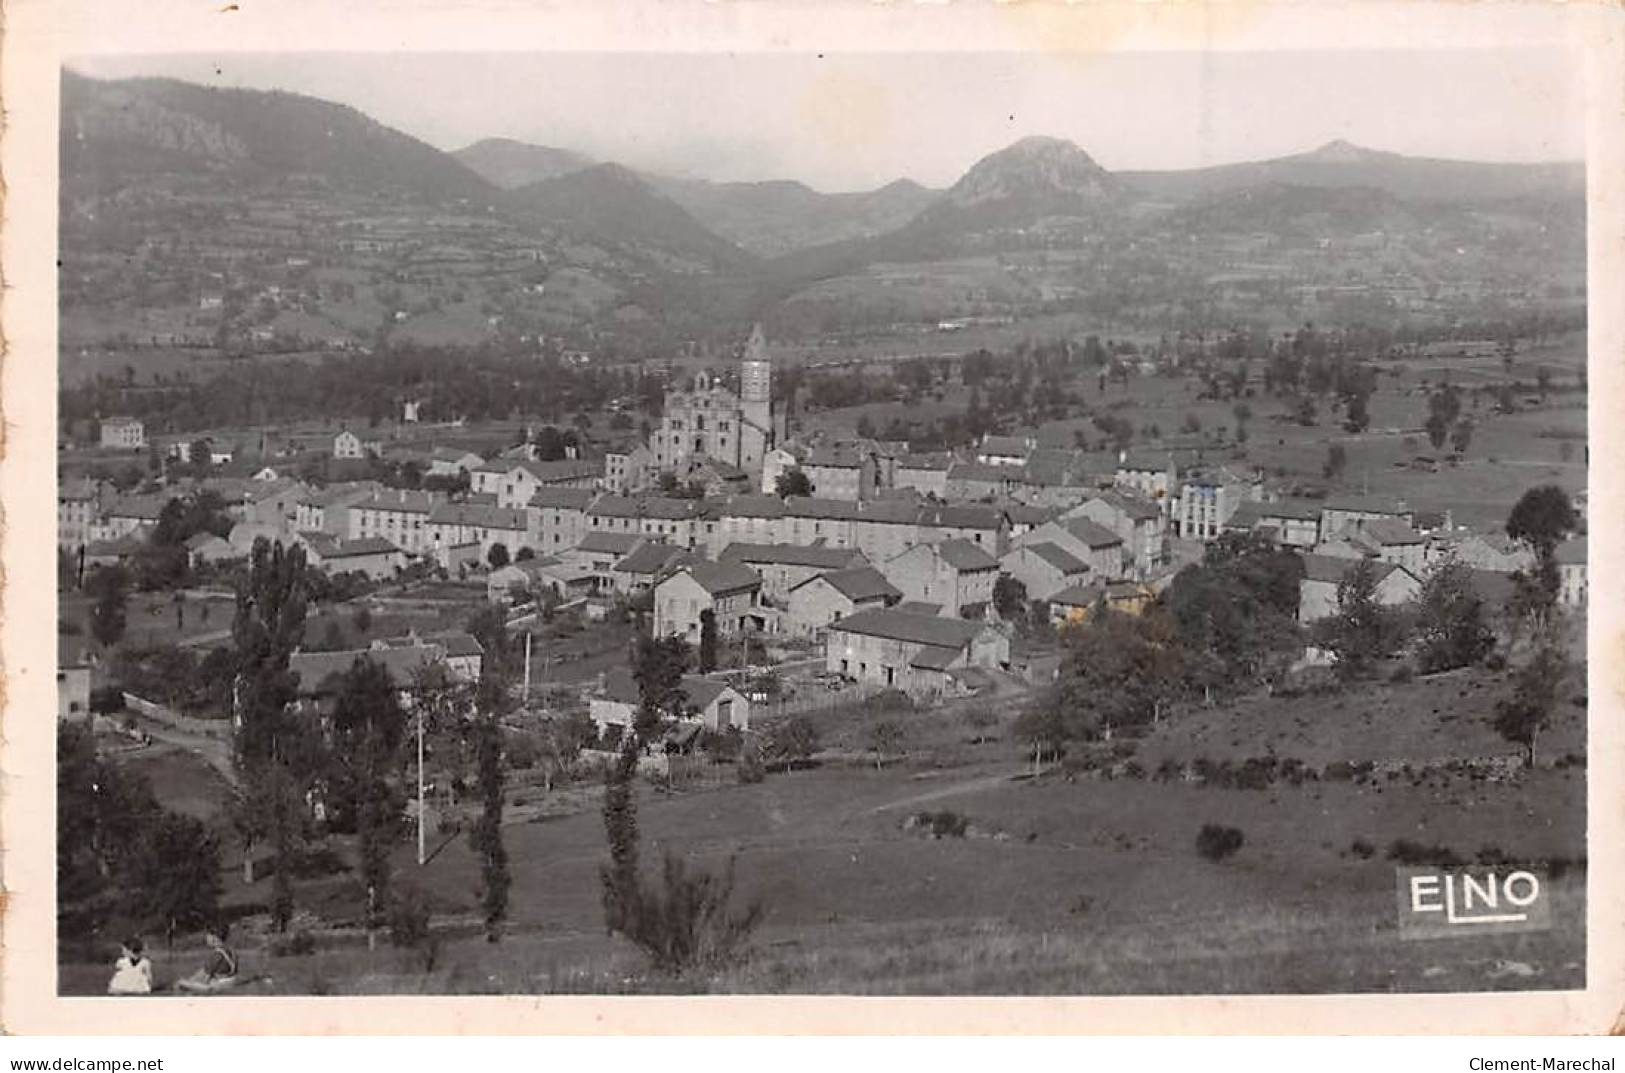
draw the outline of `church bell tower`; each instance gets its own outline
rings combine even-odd
[[[754,326],[744,349],[741,362],[741,406],[743,418],[765,432],[772,433],[772,364],[760,323]]]

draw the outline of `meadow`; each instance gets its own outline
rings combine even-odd
[[[360,893],[347,875],[320,882],[300,896],[317,946],[307,955],[271,957],[264,936],[247,930],[239,940],[256,987],[270,993],[787,991],[886,994],[1414,991],[1575,987],[1584,980],[1585,792],[1583,697],[1564,704],[1533,771],[1508,776],[1458,761],[1513,754],[1487,725],[1504,676],[1479,670],[1411,681],[1371,682],[1333,697],[1256,697],[1172,717],[1133,745],[1131,771],[1122,745],[1082,751],[1038,775],[1007,727],[1020,701],[1011,694],[992,707],[995,724],[973,732],[960,705],[890,716],[907,726],[906,755],[882,766],[853,753],[852,711],[815,714],[822,739],[832,746],[814,764],[743,786],[722,778],[695,792],[639,791],[645,869],[669,850],[704,868],[736,863],[739,899],[760,898],[768,916],[741,963],[677,979],[652,974],[636,949],[604,932],[597,871],[607,855],[593,786],[569,788],[575,813],[529,812],[503,829],[515,876],[505,939],[494,947],[476,933],[477,861],[463,838],[449,837],[421,870],[403,846],[395,858],[396,883],[421,888],[436,909],[434,952],[367,944],[356,924]],[[1395,852],[1551,864],[1555,920],[1551,931],[1426,941],[1401,938],[1395,918]],[[1196,833],[1208,822],[1239,828],[1245,840],[1235,855],[1215,862],[1195,851]],[[1278,774],[1255,783],[1190,775],[1201,763],[1232,769],[1270,759]],[[949,810],[967,825],[963,836],[933,837],[910,818]],[[63,965],[63,989],[96,988],[100,967],[79,960]],[[261,901],[266,881],[248,889],[228,876],[228,902]],[[160,973],[188,971],[194,950],[160,954]],[[1286,778],[1284,760],[1299,760],[1316,775]]]

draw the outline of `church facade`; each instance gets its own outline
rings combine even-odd
[[[653,434],[649,446],[659,472],[685,475],[703,461],[718,462],[753,473],[760,473],[765,456],[781,437],[782,413],[776,415],[772,397],[772,362],[759,324],[753,330],[741,357],[740,390],[737,394],[703,372],[696,376],[690,389],[667,392],[661,424]]]

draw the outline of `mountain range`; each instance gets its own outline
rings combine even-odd
[[[980,158],[947,190],[932,190],[905,178],[870,191],[825,194],[797,181],[719,182],[640,171],[565,148],[489,138],[447,153],[346,106],[293,93],[205,87],[167,79],[97,81],[64,71],[62,82],[61,162],[63,197],[134,196],[144,182],[163,180],[169,192],[267,190],[296,181],[390,204],[453,205],[511,223],[536,241],[586,243],[603,251],[622,291],[653,279],[737,278],[766,303],[813,282],[879,262],[930,261],[990,250],[1043,248],[1142,233],[1203,235],[1264,232],[1288,237],[1418,230],[1467,214],[1507,218],[1576,228],[1583,219],[1585,174],[1582,163],[1496,164],[1410,157],[1334,141],[1312,151],[1269,160],[1178,171],[1108,171],[1069,140],[1032,136]]]

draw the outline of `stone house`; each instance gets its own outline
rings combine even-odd
[[[999,573],[999,561],[982,548],[964,540],[948,540],[936,545],[920,544],[884,562],[880,568],[888,581],[903,594],[904,599],[942,604],[946,614],[970,618],[982,618],[991,607],[993,588]]]
[[[1299,622],[1307,625],[1331,616],[1338,611],[1337,589],[1343,579],[1357,564],[1352,560],[1306,553],[1302,556],[1306,572],[1300,584]],[[1415,599],[1420,589],[1420,580],[1407,569],[1393,564],[1372,560],[1377,577],[1377,600],[1385,606],[1399,606]]]
[[[1110,580],[1124,577],[1131,573],[1125,542],[1117,533],[1086,517],[1064,517],[1049,521],[1033,529],[1022,538],[1018,546],[1023,547],[1044,543],[1053,545],[1087,566],[1093,579]]]
[[[758,544],[741,542],[729,544],[718,558],[721,563],[739,563],[753,570],[762,580],[762,598],[782,608],[793,588],[816,575],[853,567],[870,565],[862,553],[854,549],[831,548],[820,545],[804,546],[789,544]]]
[[[750,568],[737,564],[698,562],[680,568],[660,581],[654,589],[654,633],[656,637],[679,636],[697,645],[701,636],[701,614],[708,610],[713,613],[719,638],[763,628],[765,622],[760,603],[761,580]]]
[[[827,625],[825,637],[825,670],[860,683],[900,689],[915,696],[939,695],[951,691],[958,672],[971,667],[996,668],[1009,665],[1009,637],[991,625],[951,618],[916,615],[892,609],[864,609]]]
[[[586,489],[550,486],[537,489],[526,506],[528,537],[528,544],[540,553],[555,554],[578,544],[588,531],[586,513],[597,493]]]
[[[1030,600],[1047,600],[1056,593],[1071,586],[1085,582],[1092,572],[1089,564],[1058,545],[1047,541],[1035,541],[1018,545],[999,560],[1001,571],[1022,584]]]
[[[826,627],[837,620],[863,610],[887,608],[900,602],[903,596],[879,571],[867,565],[818,574],[803,581],[790,590],[788,600],[788,622],[791,633],[800,637],[821,637]]]
[[[1166,519],[1162,510],[1157,504],[1139,496],[1117,491],[1101,491],[1067,512],[1062,516],[1086,518],[1114,532],[1123,540],[1129,564],[1136,575],[1143,578],[1148,576],[1167,561],[1167,536]]]

